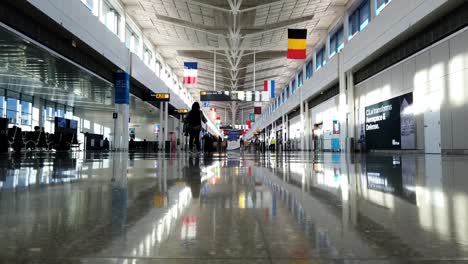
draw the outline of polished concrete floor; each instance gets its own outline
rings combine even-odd
[[[229,154],[197,157],[184,154],[46,154],[34,153],[26,155],[0,157],[0,263],[196,263],[337,263],[344,264],[365,263],[369,264],[410,263],[468,263],[468,156],[412,155],[385,155],[351,156],[336,154],[315,155],[308,153],[292,153],[281,155],[229,152]]]

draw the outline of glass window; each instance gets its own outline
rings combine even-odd
[[[306,80],[310,79],[313,75],[313,60],[311,60],[307,63],[306,68]]]
[[[357,32],[361,31],[369,24],[370,20],[370,1],[368,0],[364,0],[358,8],[357,7],[355,11],[353,11],[349,17],[349,38],[352,38]]]
[[[296,86],[296,81],[294,78],[291,83],[291,88],[292,86],[291,91],[291,93],[294,94],[297,87]]]
[[[153,55],[152,54],[151,50],[146,46],[144,46],[144,50],[143,59],[146,65],[151,66],[152,62]]]
[[[135,32],[127,25],[126,24],[125,41],[126,47],[132,52],[138,55],[139,53],[139,46],[140,42],[139,38]]]
[[[44,108],[44,114],[45,120],[50,120],[54,118],[55,116],[55,104],[50,102],[46,102]]]
[[[120,23],[120,16],[116,11],[107,1],[103,1],[102,8],[102,16],[104,20],[105,21],[103,21],[107,28],[113,32],[114,34],[119,35],[120,31],[119,25]]]
[[[388,5],[391,0],[375,0],[376,2],[376,15],[379,15],[382,10]]]
[[[31,125],[32,119],[32,103],[27,101],[21,101],[21,125]]]
[[[304,80],[303,79],[303,71],[301,70],[298,74],[298,88],[300,88],[303,84]]]
[[[288,85],[286,88],[286,99],[288,99],[290,95],[290,88]]]
[[[5,96],[4,90],[0,89],[0,117],[4,118],[3,117],[5,116],[5,111],[4,113],[6,105],[5,101],[5,97],[4,94]]]
[[[66,106],[62,105],[57,104],[56,109],[56,117],[59,117],[64,118],[65,116],[65,107]]]
[[[323,47],[317,52],[316,57],[316,70],[318,70],[323,67],[326,63],[325,56],[325,47]]]
[[[343,31],[343,27],[340,27],[334,34],[330,36],[330,58],[336,54],[337,53],[341,51],[344,47]]]
[[[18,110],[19,106],[18,105],[18,99],[14,98],[7,98],[6,102],[7,106],[7,109],[6,116],[9,120],[9,123],[12,124],[18,124]]]

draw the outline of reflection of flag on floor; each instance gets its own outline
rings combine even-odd
[[[273,98],[275,97],[275,80],[264,80],[264,91],[270,91],[272,99]]]
[[[307,40],[306,42],[307,36],[307,29],[288,29],[288,47],[287,58],[290,59],[306,59],[306,50]]]
[[[197,80],[197,76],[198,64],[197,62],[184,62],[184,76],[183,83],[186,84],[196,84]]]

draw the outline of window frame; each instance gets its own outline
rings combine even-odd
[[[298,87],[296,88],[299,88],[303,86],[304,82],[304,80],[303,69],[302,69],[298,72],[297,77],[297,85]]]
[[[355,35],[363,30],[371,21],[371,5],[370,0],[363,0],[350,14],[348,17],[348,40],[352,39]],[[367,20],[365,23],[361,22],[364,12],[363,12],[365,8],[368,10],[365,10],[367,14]]]
[[[333,33],[329,35],[329,48],[330,46],[329,53],[329,58],[331,58],[338,53],[344,48],[344,26],[340,25]],[[341,37],[341,42],[340,39],[340,35]]]
[[[308,80],[312,78],[313,76],[314,69],[312,68],[314,68],[313,63],[313,59],[309,60],[306,64],[306,80]]]
[[[315,58],[316,60],[316,68],[315,70],[317,71],[324,67],[326,65],[325,50],[325,46],[322,46],[318,51],[316,54]],[[321,59],[318,58],[320,57]]]
[[[380,14],[385,8],[387,6],[391,3],[392,0],[382,0],[383,2],[379,7],[378,2],[380,0],[372,0],[375,1],[375,14],[376,16]]]

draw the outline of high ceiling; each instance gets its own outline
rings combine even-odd
[[[287,28],[308,28],[307,50],[310,55],[313,48],[327,37],[327,31],[333,23],[343,15],[348,0],[122,0],[128,13],[158,49],[167,62],[181,78],[183,74],[183,64],[186,60],[199,62],[198,83],[191,90],[196,99],[200,90],[214,90],[214,62],[216,56],[216,90],[254,90],[253,63],[255,53],[255,89],[262,89],[264,79],[275,79],[279,91],[286,86],[291,77],[304,62],[300,60],[286,60]],[[237,112],[244,108],[252,108],[254,104],[245,102],[235,106]],[[220,108],[233,106],[217,103]]]

